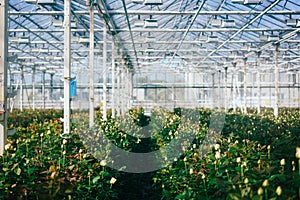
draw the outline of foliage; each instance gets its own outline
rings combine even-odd
[[[295,149],[300,145],[300,114],[299,109],[280,108],[279,117],[274,117],[268,108],[262,114],[258,114],[253,110],[249,109],[247,114],[231,111],[227,113],[221,137],[217,138],[215,146],[208,146],[203,142],[210,132],[210,121],[213,110],[201,108],[197,109],[187,109],[177,108],[172,112],[162,108],[156,108],[152,110],[151,117],[145,116],[143,108],[132,108],[121,118],[117,120],[111,118],[111,111],[107,120],[103,120],[100,109],[96,110],[97,123],[93,129],[88,128],[88,112],[72,112],[72,134],[67,138],[60,137],[63,131],[62,114],[62,110],[26,110],[22,112],[15,110],[9,116],[9,126],[16,129],[16,134],[9,136],[4,155],[0,157],[0,199],[140,199],[300,199],[300,177],[299,172],[300,152],[295,156]],[[186,134],[192,130],[196,134],[194,140],[182,156],[176,159],[169,165],[154,172],[142,174],[130,174],[121,172],[108,167],[110,151],[108,144],[98,148],[104,135],[110,142],[127,151],[136,152],[149,152],[160,149],[181,135]],[[151,138],[144,138],[141,134],[151,134]],[[98,149],[97,154],[90,149]],[[104,153],[99,158],[98,152]],[[86,141],[92,141],[87,146]]]

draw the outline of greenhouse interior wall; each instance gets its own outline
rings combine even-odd
[[[46,199],[63,200],[173,200],[253,200],[300,200],[300,0],[43,0],[0,0],[0,200]]]
[[[134,85],[133,92],[128,101],[130,106],[140,106],[149,111],[156,106],[163,106],[171,110],[176,107],[187,107],[192,108],[197,107],[216,108],[224,108],[227,101],[227,108],[243,107],[244,103],[244,90],[243,86],[244,82],[242,73],[236,74],[228,73],[227,78],[227,91],[225,88],[224,72],[218,72],[209,76],[203,73],[190,72],[183,75],[177,72],[163,74],[155,73],[147,75],[143,74],[142,78],[140,74],[134,74]],[[37,82],[35,85],[35,90],[33,94],[30,78],[23,82],[23,86],[20,86],[20,77],[15,75],[11,79],[10,90],[15,92],[16,96],[11,100],[15,108],[23,108],[32,109],[34,103],[36,108],[45,109],[56,108],[63,109],[63,85],[58,82],[54,85],[51,81],[50,76],[46,77],[44,89],[42,83]],[[279,77],[279,97],[280,107],[299,107],[300,103],[299,74],[293,74],[281,73]],[[274,73],[265,73],[261,75],[261,107],[266,107],[273,108],[275,100],[274,84]],[[89,89],[88,82],[81,82],[81,77],[77,75],[76,95],[72,99],[72,109],[88,109],[89,105]],[[246,103],[247,107],[254,108],[258,107],[258,95],[257,74],[255,71],[247,73],[246,82],[247,86],[246,95]],[[100,78],[99,84],[95,84],[95,107],[99,107],[102,101],[103,91]],[[108,83],[108,99],[107,97],[108,108],[111,108],[111,103],[112,99],[111,92],[111,78]],[[101,68],[99,76],[102,77],[102,72]],[[120,94],[124,96],[130,94]],[[219,98],[214,98],[215,94]],[[20,91],[22,87],[23,92]],[[226,92],[228,96],[225,96]],[[22,104],[20,103],[22,98]]]

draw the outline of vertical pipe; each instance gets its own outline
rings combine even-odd
[[[125,70],[124,61],[122,58],[122,63],[121,78],[121,97],[122,95],[121,100],[121,115],[124,115],[126,112],[126,86],[127,86],[125,80]]]
[[[290,109],[291,105],[291,97],[290,93],[291,85],[290,86],[291,78],[292,74],[288,74],[288,106]]]
[[[32,69],[32,107],[33,105],[32,109],[35,110],[35,70],[36,72],[35,65]]]
[[[121,72],[120,68],[121,64],[121,55],[122,49],[121,52],[118,52],[118,57],[117,72],[117,100],[116,98],[117,106],[117,116],[120,116],[121,114],[121,109],[120,111],[121,107],[120,103],[121,101],[121,87],[120,89],[121,85]]]
[[[64,134],[69,134],[70,132],[70,84],[71,64],[71,30],[70,25],[71,21],[71,0],[65,0],[64,3]]]
[[[90,79],[90,83],[89,94],[90,98],[89,105],[89,126],[91,129],[94,125],[94,8],[92,3],[91,2],[90,9],[90,23],[89,42],[89,61],[90,69],[89,73]]]
[[[21,64],[20,69],[20,111],[23,111],[23,67]]]
[[[231,63],[233,64],[233,68],[232,79],[232,90],[233,102],[232,100],[233,106],[233,110],[235,113],[236,109],[236,104],[237,106],[236,101],[236,67],[237,63],[235,62]]]
[[[211,95],[211,99],[212,105],[211,103],[211,108],[214,109],[215,105],[215,73],[213,73],[211,74],[212,78],[212,82]]]
[[[227,99],[228,101],[227,92],[227,77],[228,67],[225,67],[225,88],[224,86],[225,90],[225,100],[224,104],[225,112],[226,112],[228,108],[227,105]]]
[[[52,99],[53,101],[53,79],[54,75],[52,72],[50,75],[50,98],[53,103]]]
[[[42,108],[45,109],[45,98],[46,100],[45,93],[45,72],[46,74],[45,70],[43,71],[42,72]]]
[[[257,80],[258,96],[257,109],[257,113],[260,114],[261,112],[261,60],[260,58],[261,52],[258,52],[257,55],[258,56],[257,59]]]
[[[126,106],[128,110],[130,107],[130,93],[129,95],[130,87],[129,73],[129,69],[126,67],[124,80],[126,87],[125,86],[126,96],[126,103],[127,105]]]
[[[185,100],[184,98],[185,102],[187,102],[189,98],[189,93],[188,95],[189,90],[188,85],[189,87],[189,71],[188,73],[189,69],[189,65],[187,65],[187,71],[185,73],[185,84],[184,82],[185,88]]]
[[[107,26],[104,20],[103,27],[103,120],[106,120],[107,118]]]
[[[244,63],[244,67],[243,80],[244,89],[243,92],[244,100],[243,105],[244,109],[244,113],[247,113],[247,98],[246,100],[247,96],[247,80],[246,82],[247,74],[247,58],[245,58],[243,59]]]
[[[7,60],[8,54],[8,31],[7,33],[8,28],[7,24],[8,16],[8,0],[0,0],[0,155],[3,155],[4,149],[5,143],[6,145],[7,133],[7,117],[8,115],[6,111],[7,107],[7,74],[8,64]]]
[[[278,64],[278,53],[279,53],[278,49],[279,45],[276,45],[275,50],[275,101],[274,110],[274,114],[277,118],[278,114],[279,100],[279,86],[278,88],[279,83],[279,79]]]
[[[115,101],[116,103],[115,99],[116,101],[115,96],[115,44],[113,38],[112,39],[112,59],[111,57],[112,61],[112,78],[111,76],[112,80],[112,92],[111,90],[112,94],[112,118],[115,118]]]
[[[221,91],[220,87],[221,83],[221,70],[217,71],[219,72],[218,75],[218,99],[217,97],[218,101],[218,109],[220,112],[221,108],[221,98],[220,100],[221,96]]]
[[[129,90],[130,88],[129,92],[130,96],[129,102],[130,102],[129,106],[132,107],[133,105],[133,71],[131,70],[129,70],[129,79],[130,83],[129,86],[130,84]]]

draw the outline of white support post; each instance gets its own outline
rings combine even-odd
[[[258,96],[257,113],[260,114],[261,112],[261,60],[260,58],[261,52],[258,52],[257,55],[258,56],[257,59],[257,80]]]
[[[126,89],[125,74],[125,70],[124,59],[122,59],[121,64],[122,62],[121,69],[122,67],[121,74],[121,92],[120,90],[121,94],[121,115],[125,115],[126,111]]]
[[[22,113],[23,109],[23,65],[21,65],[20,68],[20,110]]]
[[[224,104],[225,112],[227,111],[228,107],[227,103],[228,104],[227,100],[228,102],[228,99],[227,92],[228,94],[227,89],[227,77],[228,73],[227,75],[228,71],[228,67],[225,67],[225,100]]]
[[[133,75],[134,75],[132,70],[129,71],[130,85],[130,107],[134,106],[133,105],[134,98],[133,97]]]
[[[220,111],[222,106],[221,105],[221,97],[222,99],[221,92],[221,87],[220,89],[221,81],[221,70],[219,70],[218,73],[218,99],[217,97],[218,101],[218,110]]]
[[[278,57],[279,51],[278,49],[279,45],[276,45],[275,50],[275,99],[274,110],[274,114],[277,118],[278,114],[279,100],[279,79],[278,62]]]
[[[64,3],[64,134],[69,134],[70,132],[70,82],[71,76],[70,78],[71,72],[71,30],[70,26],[71,20],[71,0],[65,0]]]
[[[126,74],[125,78],[127,87],[126,86],[127,96],[127,109],[131,108],[130,107],[130,100],[131,98],[130,89],[131,91],[130,86],[131,83],[130,78],[130,72],[127,66],[126,69]]]
[[[233,111],[236,112],[236,108],[237,104],[236,103],[236,67],[237,63],[235,62],[231,63],[233,64],[232,79],[232,97]]]
[[[53,99],[53,83],[54,73],[50,73],[50,89],[49,100],[50,98],[52,102]]]
[[[122,100],[121,95],[122,95],[121,92],[121,68],[120,70],[121,62],[121,52],[119,52],[118,55],[117,73],[117,99],[116,100],[117,104],[117,116],[121,116],[121,98]]]
[[[7,60],[8,56],[8,32],[7,34],[8,26],[8,0],[0,0],[0,155],[3,155],[6,142],[7,138],[7,119],[8,115],[7,104],[7,74],[8,64]]]
[[[90,86],[89,91],[90,95],[89,110],[89,126],[91,129],[94,125],[94,8],[92,3],[91,2],[90,9],[90,25],[89,42],[90,46],[88,47],[90,48],[89,55],[90,78]]]
[[[244,63],[244,69],[243,78],[244,76],[243,81],[244,88],[243,92],[244,100],[243,105],[244,109],[244,113],[247,113],[247,98],[246,100],[247,96],[247,80],[246,82],[247,74],[247,58],[245,58],[243,59]]]
[[[42,72],[42,108],[45,109],[45,97],[46,99],[45,94],[45,74],[46,74],[45,70],[43,71]]]
[[[115,45],[113,37],[112,38],[112,59],[111,57],[112,61],[112,77],[111,75],[112,83],[112,92],[111,90],[112,94],[111,98],[112,100],[112,118],[115,118],[115,110],[116,112],[115,104],[116,100],[115,93]]]
[[[212,81],[211,96],[211,108],[214,109],[215,105],[215,73],[212,73],[211,75]]]
[[[103,27],[103,120],[106,120],[107,118],[107,26],[104,20]]]
[[[189,83],[189,65],[187,65],[187,71],[185,73],[185,81],[184,86],[185,84],[185,90],[184,88],[185,95],[184,102],[188,102],[189,96],[189,87],[188,89]]]
[[[32,69],[32,109],[35,110],[35,71],[36,73],[35,65]]]

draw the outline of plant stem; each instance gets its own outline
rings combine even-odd
[[[207,200],[210,199],[208,197],[207,190],[206,186],[205,179],[203,179],[204,187],[204,189],[206,197]]]
[[[268,200],[268,191],[266,187],[265,190],[265,199]]]

